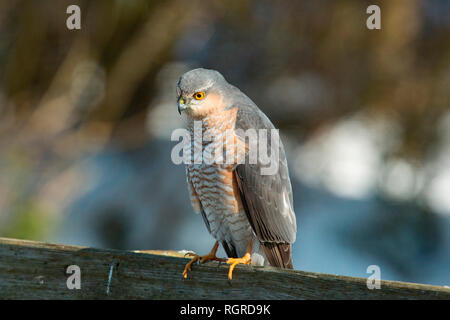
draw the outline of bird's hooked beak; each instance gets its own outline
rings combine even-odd
[[[181,112],[185,110],[187,107],[183,98],[180,98],[178,101],[178,111],[181,116]]]

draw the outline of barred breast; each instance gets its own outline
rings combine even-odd
[[[225,241],[233,246],[239,256],[243,256],[253,234],[240,199],[238,187],[233,172],[233,164],[219,162],[226,162],[221,152],[216,152],[211,155],[204,150],[219,150],[223,141],[227,152],[238,143],[237,137],[227,137],[234,127],[235,111],[229,110],[214,116],[206,117],[196,125],[192,124],[188,127],[191,133],[191,152],[193,152],[192,163],[188,164],[186,172],[193,190],[192,194],[200,203],[209,224],[210,233],[216,240]],[[206,136],[213,139],[204,139]]]

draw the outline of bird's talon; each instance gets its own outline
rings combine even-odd
[[[186,257],[187,256],[195,256],[196,254],[192,252],[187,252],[184,256],[185,259]]]
[[[235,267],[239,264],[250,264],[251,260],[251,255],[248,253],[247,253],[241,258],[229,258],[226,263],[229,264],[231,264],[228,275],[229,280],[232,280],[232,274]]]
[[[193,254],[193,257],[190,262],[187,263],[183,272],[183,275],[186,280],[188,273],[188,271],[191,271],[191,265],[197,261],[199,260],[200,256],[199,256],[195,254]]]
[[[185,258],[187,254],[188,255],[194,256],[193,257],[190,262],[187,263],[183,272],[183,275],[186,280],[188,272],[189,271],[190,271],[193,263],[197,262],[198,265],[204,262],[209,260],[220,261],[225,261],[225,259],[220,258],[216,257],[216,254],[219,243],[217,241],[211,252],[208,254],[204,256],[200,256],[194,253],[190,253],[190,252],[186,253]]]

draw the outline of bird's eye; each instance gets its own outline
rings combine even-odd
[[[205,95],[205,93],[203,92],[196,92],[193,96],[196,100],[200,100],[204,99]]]

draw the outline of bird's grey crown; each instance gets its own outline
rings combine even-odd
[[[200,91],[204,91],[214,86],[228,84],[224,78],[221,73],[215,70],[199,68],[188,71],[183,74],[180,78],[177,85],[180,90],[184,93],[192,93]]]

